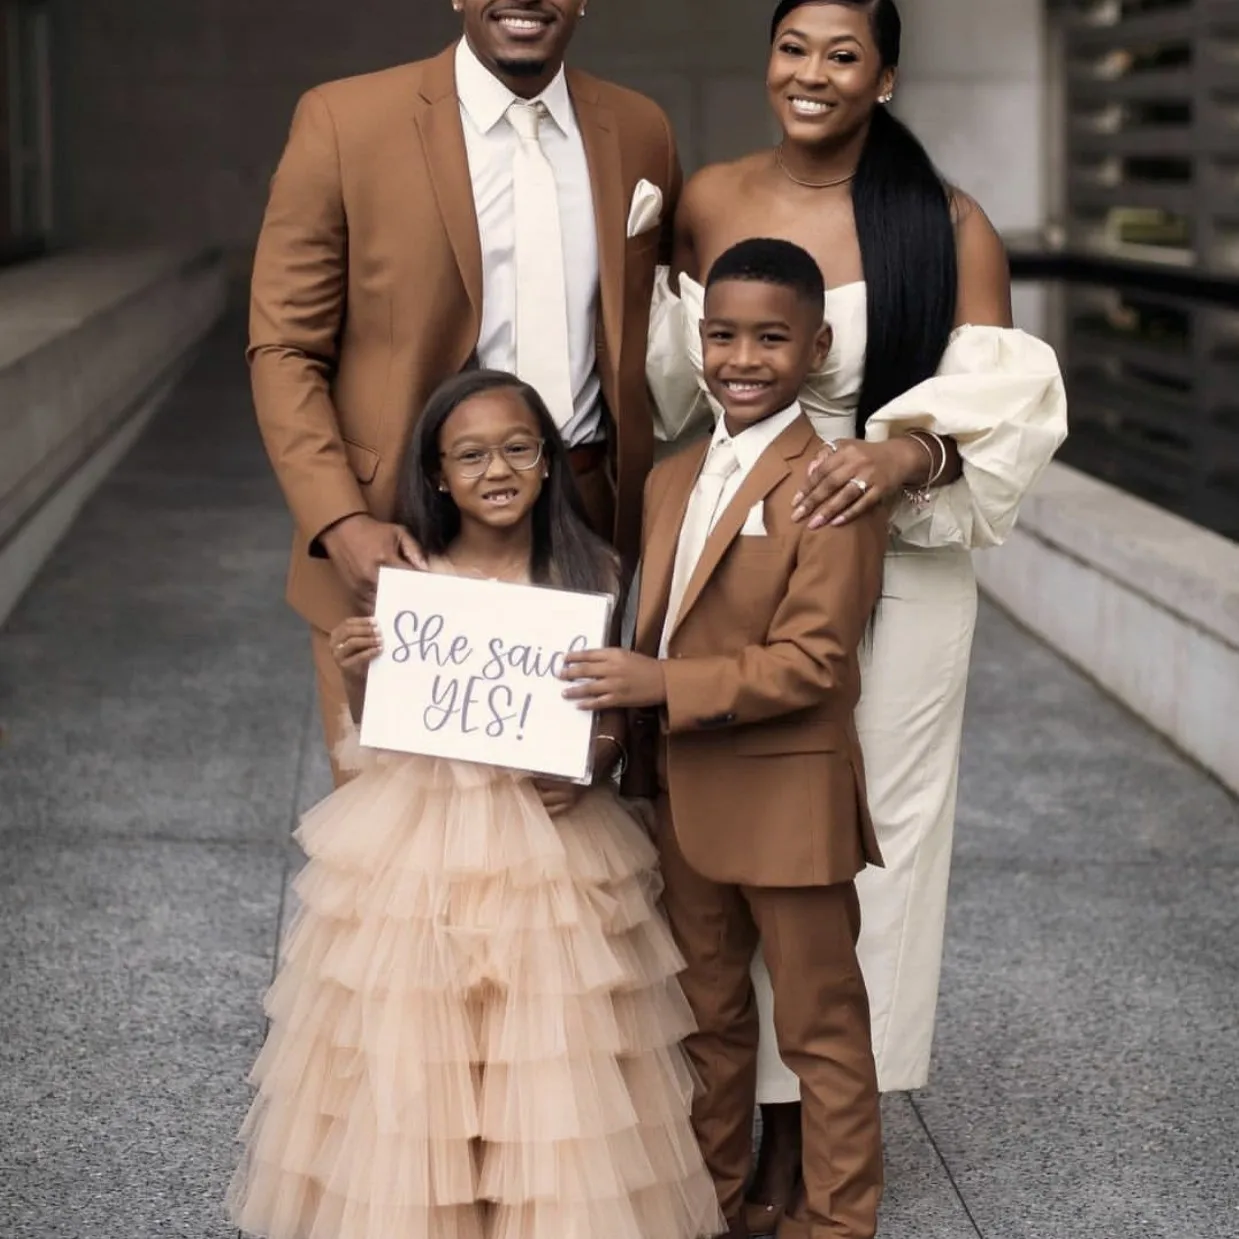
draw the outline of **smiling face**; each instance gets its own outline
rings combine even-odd
[[[454,7],[463,14],[465,33],[471,48],[485,66],[517,95],[531,98],[542,92],[559,71],[578,21],[585,7],[581,0],[457,0]]]
[[[708,288],[701,327],[704,378],[711,393],[723,407],[727,431],[733,435],[787,408],[797,399],[807,375],[823,365],[832,343],[831,329],[822,322],[822,305],[810,305],[804,296],[791,288],[754,279],[722,279]]]
[[[788,141],[805,145],[839,144],[864,131],[881,96],[893,91],[896,69],[882,65],[867,7],[813,0],[790,11],[780,24],[772,49],[767,74],[768,97]]]
[[[538,418],[512,388],[496,388],[473,395],[456,407],[443,424],[438,437],[441,467],[440,486],[446,488],[461,515],[462,524],[475,523],[494,529],[511,529],[529,518],[542,489],[547,470]]]

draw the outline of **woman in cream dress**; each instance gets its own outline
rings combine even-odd
[[[784,0],[775,10],[767,89],[785,134],[780,147],[700,171],[686,187],[678,214],[674,282],[661,271],[651,323],[648,373],[664,441],[682,440],[709,423],[712,409],[700,378],[702,282],[716,255],[747,235],[779,236],[808,247],[824,270],[834,345],[825,368],[805,385],[801,402],[825,442],[801,504],[807,518],[845,520],[877,502],[892,505],[891,540],[858,713],[870,802],[886,867],[862,872],[860,957],[868,988],[880,1087],[886,1091],[918,1088],[927,1080],[942,951],[965,689],[977,606],[971,550],[999,544],[1011,529],[1020,503],[1066,435],[1066,406],[1059,368],[1052,349],[1011,326],[1009,278],[1001,243],[976,203],[943,185],[916,139],[887,112],[899,56],[900,22],[893,0]],[[753,1234],[769,1233],[793,1201],[799,1162],[799,1083],[778,1057],[769,983],[759,956],[753,971],[763,1030],[757,1095],[763,1111],[763,1147],[746,1214]]]

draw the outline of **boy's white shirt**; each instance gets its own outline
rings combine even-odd
[[[720,498],[710,529],[726,509],[762,455],[802,412],[798,400],[785,409],[744,430],[734,437],[730,436],[721,417],[717,421],[709,452],[715,451],[718,445],[729,440],[740,468],[729,477]],[[741,531],[741,536],[765,536],[764,513],[764,501],[757,501],[749,511]]]
[[[734,437],[728,433],[723,416],[717,419],[710,445],[705,454],[686,509],[685,520],[691,510],[701,477],[712,455],[728,444],[738,466],[727,478],[714,506],[707,533],[706,540],[763,454],[802,412],[797,400],[781,411],[747,428]],[[764,501],[758,501],[747,513],[742,534],[746,536],[765,536],[764,515]],[[672,571],[672,595],[677,580],[690,578],[697,562],[681,567],[680,558],[684,548],[683,529],[678,534],[677,552]],[[669,639],[675,619],[669,609],[661,636],[659,658],[666,658]],[[705,549],[703,540],[697,553]]]

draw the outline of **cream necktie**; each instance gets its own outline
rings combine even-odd
[[[515,101],[509,106],[508,117],[519,138],[513,161],[516,280],[516,368],[518,376],[539,391],[560,429],[568,424],[575,412],[570,363],[565,273],[558,197],[554,171],[539,142],[539,126],[546,112],[543,104]]]
[[[722,506],[720,502],[728,481],[740,468],[731,440],[721,439],[713,442],[691,495],[678,541],[663,635],[661,653],[665,655],[669,638],[677,621],[686,590]]]

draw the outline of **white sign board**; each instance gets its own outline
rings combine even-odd
[[[612,602],[606,595],[570,593],[546,588],[385,568],[379,574],[375,615],[382,633],[383,652],[369,667],[360,737],[364,746],[489,764],[581,781],[589,778],[593,716],[562,697],[566,684],[558,678],[565,654],[606,645]]]

